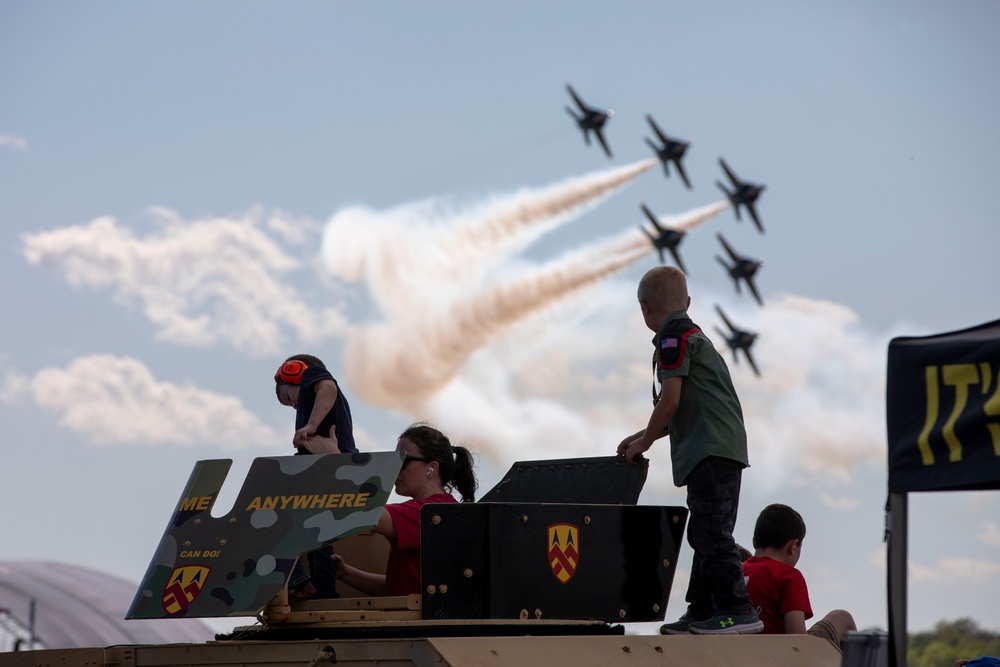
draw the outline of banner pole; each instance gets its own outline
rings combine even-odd
[[[887,562],[889,667],[906,667],[907,663],[907,518],[908,509],[906,493],[889,493],[886,518]]]

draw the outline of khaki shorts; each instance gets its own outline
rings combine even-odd
[[[843,652],[840,646],[837,632],[833,625],[824,619],[820,619],[807,630],[807,635],[815,636],[829,641],[839,652]]]

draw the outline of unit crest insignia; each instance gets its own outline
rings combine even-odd
[[[165,611],[169,614],[176,614],[187,608],[201,592],[210,571],[209,567],[197,565],[176,567],[171,574],[167,584],[163,589],[162,598],[162,604]]]
[[[563,584],[567,583],[576,572],[580,558],[579,535],[577,526],[565,523],[560,523],[548,526],[548,558],[550,567],[555,577]]]

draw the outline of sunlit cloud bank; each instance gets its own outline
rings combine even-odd
[[[28,141],[24,138],[19,136],[7,134],[0,134],[0,147],[6,147],[23,151],[28,149]]]
[[[757,455],[757,461],[768,470],[800,470],[807,482],[848,484],[852,468],[865,463],[881,464],[885,460],[886,444],[884,408],[886,355],[890,334],[868,331],[851,310],[840,304],[789,295],[769,299],[766,309],[744,308],[731,314],[743,326],[762,332],[754,348],[763,376],[753,380],[744,364],[730,364],[736,371],[750,439]],[[781,480],[770,476],[761,483],[773,483]]]
[[[587,292],[587,297],[551,312],[566,319],[547,330],[515,331],[488,350],[477,353],[454,381],[437,396],[428,410],[440,421],[504,460],[611,455],[621,438],[645,425],[651,407],[650,337],[633,302],[634,285],[615,279]],[[880,465],[884,458],[884,350],[889,338],[868,333],[841,307],[797,297],[781,296],[771,298],[765,313],[733,306],[731,316],[742,326],[764,331],[755,354],[764,376],[757,379],[744,363],[734,364],[730,352],[724,351],[745,411],[754,488],[763,489],[797,481],[813,485],[822,503],[841,512],[858,507],[851,485],[853,469],[863,464]],[[692,318],[704,328],[721,351],[726,345],[714,330],[716,315],[705,303],[691,310]],[[839,338],[848,343],[864,340],[865,347],[847,353],[835,347],[820,355],[810,336]],[[770,327],[773,322],[802,334],[793,345],[804,349],[796,354]],[[669,440],[660,440],[647,455],[656,466],[668,466]],[[674,493],[669,474],[650,476],[646,486],[661,493]],[[852,379],[829,380],[830,366],[838,372],[854,372]]]
[[[346,322],[337,308],[314,306],[286,282],[289,274],[310,267],[283,249],[272,237],[281,237],[286,243],[301,244],[317,235],[316,223],[254,208],[241,218],[207,218],[188,221],[172,210],[156,207],[147,212],[156,230],[141,237],[109,216],[98,218],[89,223],[25,235],[23,253],[29,264],[45,266],[62,273],[71,285],[96,289],[110,288],[122,304],[138,303],[149,320],[158,327],[158,338],[174,344],[206,347],[223,343],[255,356],[279,353],[289,331],[305,345],[343,333]]]
[[[232,449],[260,446],[272,447],[282,438],[245,408],[238,398],[212,392],[189,385],[179,385],[157,380],[147,366],[135,359],[110,355],[93,355],[76,359],[65,368],[45,367],[30,377],[10,377],[0,395],[7,404],[28,397],[37,405],[58,414],[60,424],[89,438],[92,443],[100,445],[149,445],[172,444],[186,445],[213,444]],[[15,382],[19,390],[13,391]]]

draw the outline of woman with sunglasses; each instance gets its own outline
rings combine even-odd
[[[452,444],[442,432],[426,424],[419,423],[409,427],[399,436],[396,450],[407,455],[395,482],[395,493],[411,499],[401,503],[387,504],[382,511],[374,532],[385,536],[389,542],[390,548],[385,574],[371,573],[346,564],[338,554],[332,557],[337,564],[337,579],[370,596],[400,596],[420,593],[420,508],[426,504],[457,503],[450,491],[455,490],[460,494],[463,502],[473,502],[477,484],[473,468],[472,454],[467,448]]]

